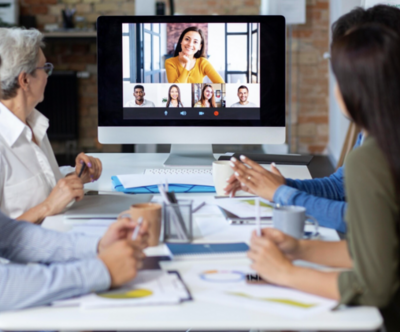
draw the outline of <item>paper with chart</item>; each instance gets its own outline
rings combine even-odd
[[[246,283],[246,274],[255,272],[251,270],[249,266],[225,266],[221,265],[209,266],[195,267],[182,275],[185,282],[191,290],[195,299],[224,305],[236,306],[292,318],[302,318],[314,314],[332,309],[337,305],[336,301],[309,294],[291,289],[267,284],[257,285]]]
[[[241,218],[255,218],[256,213],[255,204],[256,200],[253,198],[238,199],[236,198],[226,198],[222,199],[215,199],[215,204],[232,213]],[[267,218],[272,217],[273,206],[263,201],[260,201],[260,218]]]
[[[170,273],[160,270],[144,270],[138,272],[137,277],[131,282],[117,289],[104,292],[95,293],[85,296],[64,301],[57,301],[52,305],[57,306],[65,306],[78,305],[84,309],[91,309],[109,307],[138,306],[149,305],[158,305],[177,304],[184,300],[192,299],[185,286],[176,273]]]
[[[142,174],[128,174],[124,175],[119,175],[117,176],[124,188],[132,188],[150,186],[154,185],[158,185],[167,181],[170,184],[197,185],[208,186],[214,186],[212,175],[196,174],[181,174],[177,175],[173,174],[148,175]]]

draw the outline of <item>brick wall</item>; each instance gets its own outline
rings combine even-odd
[[[329,50],[329,0],[307,0],[307,24],[293,27],[292,58],[292,134],[291,148],[293,152],[309,153],[323,153],[328,143],[328,62],[323,59],[323,53]],[[79,144],[81,148],[95,151],[118,150],[119,146],[102,146],[97,141],[97,90],[96,83],[97,79],[95,51],[96,47],[95,40],[86,40],[62,41],[48,41],[45,53],[50,60],[54,62],[56,69],[85,70],[91,73],[90,79],[79,79],[80,121],[80,132],[81,138]],[[77,15],[85,17],[88,25],[92,25],[99,15],[134,14],[134,0],[20,0],[21,6],[21,14],[36,16],[39,28],[48,23],[61,23],[61,10],[67,7],[77,9]],[[201,1],[183,0],[175,0],[175,12],[182,14],[194,15],[211,14],[242,15],[254,15],[259,14],[260,0],[205,0]]]

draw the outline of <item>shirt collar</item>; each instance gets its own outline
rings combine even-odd
[[[6,107],[0,102],[0,134],[5,140],[9,145],[10,147],[14,145],[20,136],[24,133],[26,137],[29,141],[32,140],[32,135],[31,130]],[[33,131],[38,142],[41,142],[45,135],[49,125],[49,122],[47,118],[35,109],[34,109],[30,115],[28,116],[27,120]]]
[[[47,117],[46,117],[41,113],[35,109],[34,109],[29,116],[28,115],[27,121],[31,127],[36,138],[37,142],[42,142],[42,141],[46,134],[49,127],[49,121]]]
[[[146,99],[144,99],[142,104],[140,105],[136,103],[136,99],[135,102],[136,106],[140,107],[144,107],[142,106],[146,105],[147,102]]]

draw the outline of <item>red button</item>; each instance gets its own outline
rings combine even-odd
[[[218,116],[219,114],[218,110],[217,112],[216,110],[214,113],[215,116]]]

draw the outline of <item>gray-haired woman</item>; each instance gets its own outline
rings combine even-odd
[[[102,169],[101,163],[98,159],[87,156],[83,153],[79,154],[76,159],[75,174],[64,177],[60,171],[46,133],[49,125],[48,119],[35,109],[36,105],[44,100],[44,91],[47,83],[47,79],[53,69],[53,65],[47,62],[42,49],[43,45],[43,35],[35,29],[28,30],[17,28],[0,28],[0,56],[1,60],[0,75],[2,94],[0,98],[0,209],[10,217],[35,223],[40,223],[45,217],[59,213],[73,200],[80,200],[83,196],[83,183],[96,180],[100,177]],[[84,162],[88,166],[80,179],[77,174],[81,169]]]

